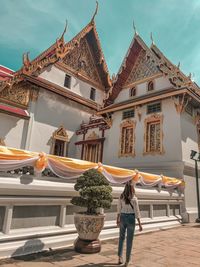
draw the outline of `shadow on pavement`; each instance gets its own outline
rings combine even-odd
[[[95,267],[111,267],[114,266],[112,267],[116,266],[120,266],[116,263],[100,263],[96,264],[90,263],[86,263],[88,264],[81,265],[77,265],[77,267],[86,267],[90,266]]]

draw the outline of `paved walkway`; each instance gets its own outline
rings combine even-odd
[[[193,266],[200,267],[200,224],[194,224],[192,225],[187,225],[175,228],[136,236],[134,242],[132,262],[129,267],[188,267]],[[94,254],[86,255],[75,253],[71,247],[64,250],[58,250],[54,252],[44,252],[24,257],[21,259],[0,260],[0,267],[87,267],[91,266],[96,267],[109,267],[116,266],[117,260],[116,251],[117,253],[117,244],[118,240],[115,239],[102,242],[102,251],[98,254]]]

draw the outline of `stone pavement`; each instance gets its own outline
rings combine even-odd
[[[188,267],[193,266],[200,267],[200,224],[189,224],[176,228],[143,234],[135,236],[132,260],[130,267]],[[117,266],[117,239],[113,240],[109,240],[102,242],[102,251],[97,254],[86,255],[75,253],[72,248],[63,249],[50,252],[46,252],[38,253],[33,255],[15,259],[3,260],[0,261],[0,267],[87,267],[91,266],[96,267],[108,267]]]

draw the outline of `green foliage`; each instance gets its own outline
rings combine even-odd
[[[87,214],[96,214],[96,209],[99,208],[104,208],[108,209],[111,207],[112,199],[112,188],[109,184],[109,183],[103,175],[96,170],[95,169],[91,169],[91,170],[86,171],[83,175],[78,178],[76,183],[74,187],[75,190],[79,192],[80,197],[73,197],[71,201],[72,204],[83,207],[87,207]]]

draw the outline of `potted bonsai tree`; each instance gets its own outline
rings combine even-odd
[[[76,213],[74,216],[74,222],[79,236],[74,245],[76,251],[83,253],[95,253],[100,251],[101,245],[98,237],[104,225],[105,215],[99,212],[100,208],[104,208],[108,209],[111,207],[112,199],[112,188],[109,183],[103,175],[95,169],[92,169],[87,171],[77,179],[74,189],[79,192],[79,197],[73,197],[71,201],[72,204],[82,207],[86,207],[86,211],[81,213]]]

